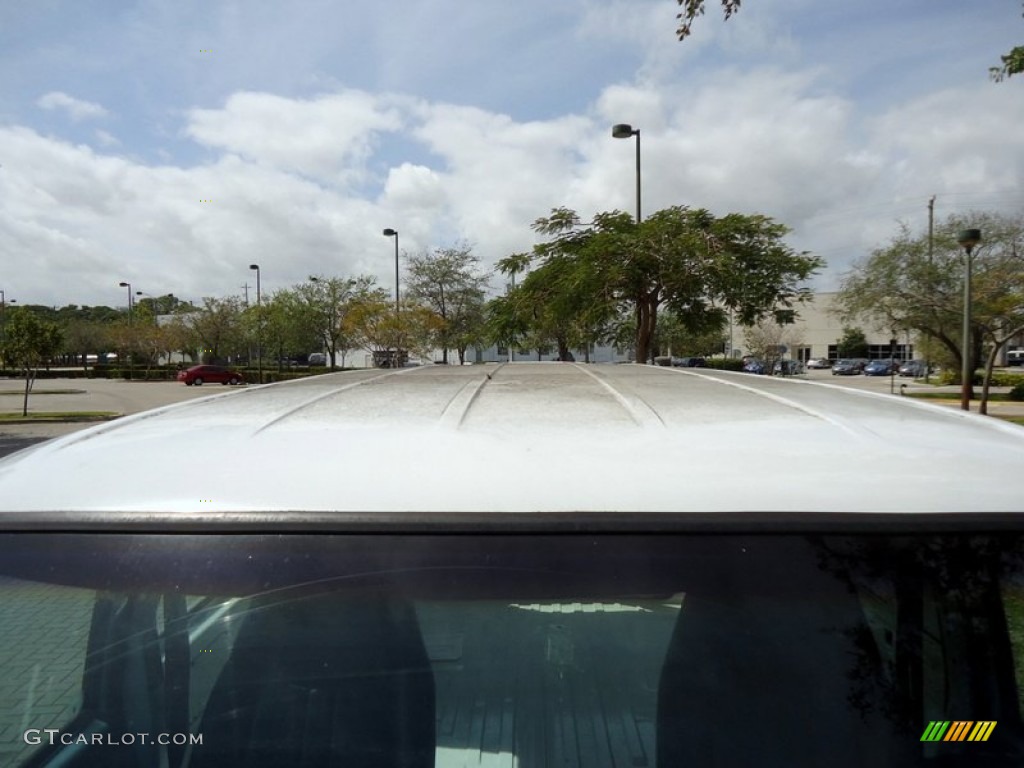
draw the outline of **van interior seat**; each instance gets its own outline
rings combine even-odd
[[[434,682],[415,612],[410,603],[377,593],[358,596],[336,593],[273,595],[251,601],[230,656],[213,687],[199,727],[204,743],[193,747],[190,767],[220,768],[236,765],[255,767],[345,765],[379,768],[433,766],[435,747],[435,701]]]
[[[893,742],[891,727],[881,713],[884,687],[878,650],[857,596],[839,576],[823,575],[813,552],[801,542],[793,542],[789,553],[772,546],[773,557],[759,558],[756,550],[750,553],[749,566],[705,581],[703,592],[687,593],[666,655],[659,684],[658,723],[658,765],[662,767],[698,765],[784,765],[788,768],[912,764],[890,762],[895,756],[886,753]],[[782,763],[772,757],[786,756]]]

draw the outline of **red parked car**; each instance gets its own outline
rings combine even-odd
[[[189,386],[195,385],[199,386],[206,382],[236,385],[245,383],[244,376],[239,372],[222,366],[212,365],[197,365],[178,372],[177,379]]]

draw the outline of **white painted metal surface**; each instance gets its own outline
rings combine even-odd
[[[518,364],[349,372],[234,392],[152,411],[71,435],[0,461],[0,512],[72,510],[194,512],[238,511],[477,512],[610,511],[669,512],[800,511],[829,512],[1024,512],[1024,428],[896,397],[844,390],[823,384],[709,371],[683,371],[641,365]]]

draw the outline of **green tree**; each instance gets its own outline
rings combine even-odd
[[[989,69],[991,79],[996,82],[1000,82],[1014,75],[1024,73],[1024,46],[1016,46],[1006,54],[1001,56],[1001,65]],[[694,21],[705,13],[705,0],[677,0],[677,4],[683,9],[676,16],[679,22],[676,33],[679,40],[683,40],[691,34]],[[741,5],[741,0],[720,0],[725,20],[727,20],[739,10]]]
[[[590,346],[604,339],[616,308],[614,303],[594,300],[601,292],[601,276],[596,264],[583,258],[579,247],[587,243],[586,237],[575,241],[568,237],[552,249],[541,246],[543,264],[527,274],[520,284],[510,291],[504,304],[498,304],[511,314],[505,318],[509,326],[521,329],[517,335],[520,346],[538,350],[538,356],[547,348],[556,347],[559,360],[570,360],[570,349],[583,349],[588,355]],[[531,257],[525,254],[515,254],[497,263],[499,270],[510,275],[524,271]]]
[[[65,321],[62,334],[63,338],[63,351],[84,367],[88,367],[88,354],[98,354],[111,348],[110,330],[110,324],[87,319],[72,318]]]
[[[975,213],[951,216],[936,226],[931,250],[927,234],[916,234],[904,225],[890,243],[857,264],[844,280],[836,302],[843,319],[873,319],[879,329],[911,329],[941,345],[954,361],[956,370],[961,370],[965,354],[969,370],[975,370],[988,351],[984,382],[990,382],[992,367],[1000,350],[1020,331],[1024,321],[1024,304],[1021,287],[1024,283],[1024,217],[990,213]],[[984,240],[972,254],[972,324],[966,351],[962,340],[964,251],[957,241],[957,233],[966,228],[980,228]],[[982,411],[988,406],[983,396]]]
[[[209,362],[222,360],[229,354],[234,353],[246,347],[243,320],[243,309],[241,300],[237,297],[231,297],[220,299],[205,296],[201,307],[187,315],[185,323],[189,330],[193,347],[200,350],[200,361]],[[257,307],[252,308],[255,313]]]
[[[791,324],[783,324],[767,318],[744,329],[744,336],[745,344],[750,353],[764,362],[768,373],[772,373],[776,362],[783,359],[785,355],[783,349],[792,350],[801,345],[803,340],[800,330]]]
[[[1021,74],[1024,70],[1024,46],[1016,46],[1010,50],[1007,54],[1001,56],[1001,66],[990,68],[990,77],[996,82],[1000,82],[1016,74]]]
[[[21,370],[25,380],[25,384],[22,415],[27,416],[29,395],[34,383],[39,367],[59,351],[62,340],[60,328],[56,323],[40,318],[27,308],[19,307],[7,311],[4,325],[3,356],[7,364]]]
[[[1002,66],[990,68],[990,76],[996,82],[1000,82],[1014,75],[1024,72],[1024,46],[1016,46],[1008,53],[1001,57]]]
[[[639,224],[622,212],[600,213],[589,224],[582,224],[574,211],[562,208],[536,222],[533,229],[552,238],[536,246],[531,259],[537,268],[527,277],[550,287],[547,302],[557,302],[561,312],[576,317],[585,334],[611,333],[627,312],[635,328],[635,360],[646,363],[658,353],[655,346],[658,314],[662,308],[668,308],[687,331],[697,334],[720,328],[731,310],[742,324],[750,325],[767,316],[784,323],[793,321],[796,305],[808,299],[811,292],[800,284],[821,267],[821,259],[794,252],[781,240],[789,230],[765,216],[733,214],[718,218],[705,210],[677,206],[657,212]]]
[[[421,357],[429,357],[434,339],[439,329],[439,317],[430,309],[408,297],[402,300],[400,314],[396,315],[394,303],[386,289],[368,285],[355,296],[345,317],[346,332],[354,342],[374,355],[375,361],[385,361],[389,364],[400,364],[406,353],[411,352]]]
[[[721,324],[701,332],[693,332],[670,311],[661,314],[658,324],[657,335],[657,344],[666,355],[681,356],[701,356],[706,357],[723,353],[726,344],[725,325]]]
[[[348,278],[313,276],[309,282],[295,288],[301,304],[296,309],[302,319],[302,324],[313,332],[318,344],[328,352],[331,370],[335,370],[337,354],[341,354],[344,362],[345,352],[357,345],[347,334],[350,325],[346,323],[346,317],[356,301],[374,284],[374,278],[367,276]]]
[[[435,313],[438,318],[435,346],[441,349],[443,363],[447,364],[449,349],[457,349],[460,363],[464,362],[466,348],[483,337],[483,312],[485,291],[490,277],[479,269],[479,260],[466,244],[410,256],[407,261],[408,296]]]
[[[682,11],[676,15],[680,23],[677,32],[678,39],[683,40],[691,34],[691,27],[696,18],[704,14],[705,8],[705,0],[677,0],[678,5],[682,7]],[[741,0],[720,0],[723,10],[726,21],[740,9]]]
[[[865,332],[861,328],[855,327],[844,327],[842,336],[837,343],[837,353],[840,358],[866,358],[868,355],[868,350],[869,346]]]

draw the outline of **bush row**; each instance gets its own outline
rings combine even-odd
[[[1024,384],[1024,373],[1020,373],[994,369],[990,385],[1000,387],[1013,387]],[[943,385],[954,385],[960,383],[960,371],[944,370],[937,377],[939,383]],[[982,386],[984,376],[983,371],[974,371],[973,383],[978,386]]]

